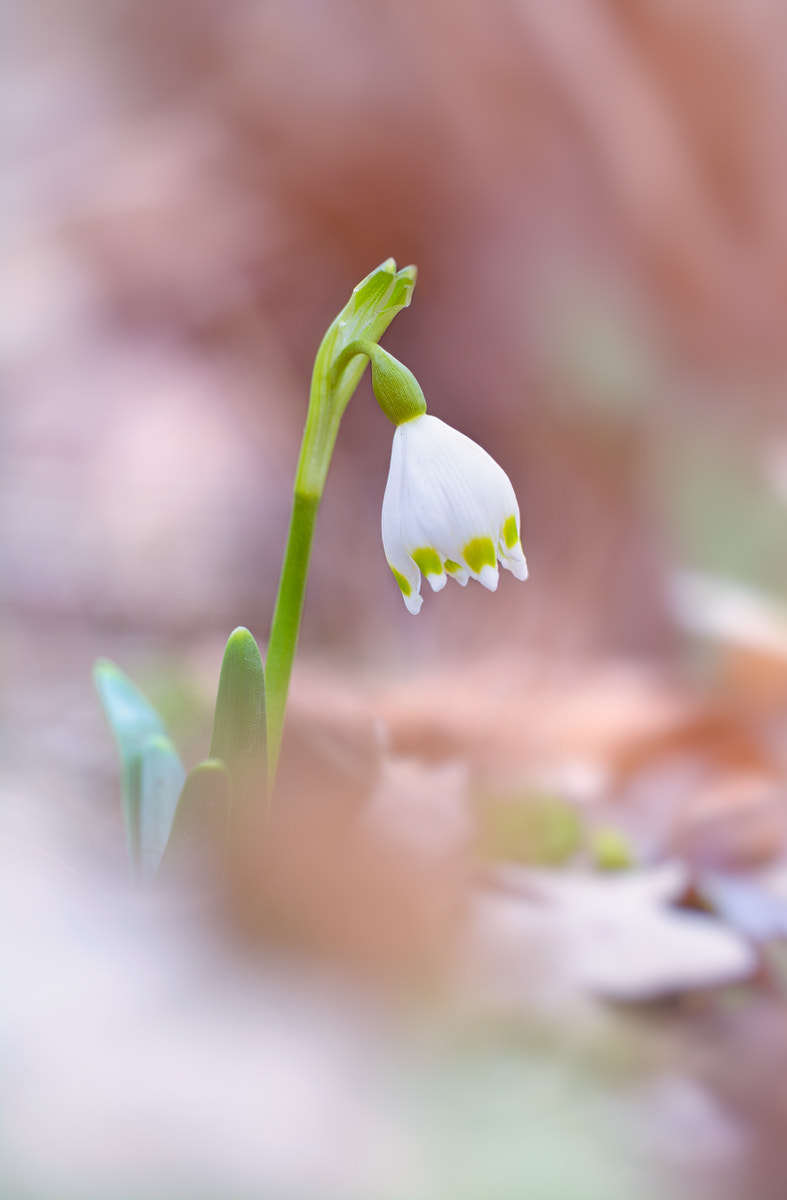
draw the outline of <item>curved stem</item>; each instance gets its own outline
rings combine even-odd
[[[397,272],[395,262],[390,258],[356,287],[347,305],[329,327],[318,351],[313,372],[308,410],[296,473],[292,513],[266,657],[265,670],[267,710],[269,795],[273,789],[281,744],[289,684],[299,634],[316,519],[342,415],[366,367],[368,358],[359,343],[376,344],[398,311],[409,305],[417,274],[413,266]]]
[[[298,641],[316,520],[342,415],[366,365],[354,369],[350,386],[341,386],[351,361],[359,357],[358,352],[342,352],[330,363],[330,330],[315,363],[308,413],[296,473],[292,511],[265,664],[268,725],[268,773],[269,795],[273,788],[278,764],[290,678]],[[323,358],[331,364],[326,369],[323,365]]]
[[[282,570],[274,612],[266,660],[266,692],[268,723],[268,772],[269,790],[273,788],[279,756],[290,677],[297,644],[304,602],[313,535],[321,496],[299,492],[296,488]]]

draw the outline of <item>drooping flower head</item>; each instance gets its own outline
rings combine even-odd
[[[382,508],[382,538],[386,556],[410,613],[418,613],[422,605],[421,578],[424,574],[434,592],[441,591],[450,576],[463,586],[473,577],[491,592],[497,589],[499,574],[498,563],[520,580],[527,579],[527,567],[520,540],[520,514],[514,490],[506,473],[487,452],[468,437],[427,413],[421,390],[410,371],[376,345],[372,353],[372,382],[380,406],[396,425],[391,462]]]
[[[496,461],[472,440],[435,417],[425,414],[400,424],[395,431],[389,475],[382,509],[382,534],[385,553],[409,611],[417,614],[423,601],[420,592],[422,572],[435,593],[444,587],[449,575],[464,587],[471,577],[493,592],[498,586],[498,562],[520,580],[527,579],[527,565],[521,546],[519,509],[511,482]]]

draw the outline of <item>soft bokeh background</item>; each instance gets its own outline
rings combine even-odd
[[[159,631],[174,638],[241,620],[265,637],[284,532],[290,482],[315,346],[354,283],[388,254],[420,267],[415,307],[397,321],[386,342],[416,370],[434,412],[476,436],[504,461],[520,495],[536,586],[515,598],[517,628],[528,642],[646,651],[664,646],[663,571],[675,563],[724,570],[784,592],[784,352],[786,207],[782,9],[778,3],[474,4],[146,3],[62,4],[19,5],[7,15],[2,88],[8,133],[3,227],[11,258],[5,264],[6,466],[4,473],[4,599],[8,611],[47,622]],[[368,650],[382,630],[403,647],[433,644],[448,624],[484,626],[485,597],[449,593],[414,626],[401,611],[380,555],[377,517],[391,439],[366,385],[348,414],[325,504],[305,637],[309,646]]]
[[[769,853],[782,846],[787,578],[787,158],[787,11],[778,0],[376,0],[115,0],[37,0],[5,9],[0,84],[5,131],[2,207],[3,460],[0,487],[6,784],[45,828],[57,827],[64,858],[109,879],[123,870],[115,761],[88,678],[96,654],[113,656],[156,698],[192,764],[203,752],[222,643],[241,622],[264,644],[272,608],[314,350],[355,283],[388,255],[420,268],[415,298],[384,340],[421,380],[431,411],[482,442],[507,469],[520,499],[531,580],[523,587],[506,575],[495,598],[473,586],[428,596],[417,620],[407,615],[384,561],[378,527],[391,435],[365,380],[345,417],[321,515],[302,640],[305,662],[342,679],[352,728],[357,681],[405,680],[383,706],[403,750],[441,759],[406,723],[408,679],[425,666],[454,673],[421,693],[424,724],[453,698],[455,725],[432,733],[453,751],[473,741],[473,704],[508,692],[499,675],[462,699],[462,668],[478,657],[543,686],[552,725],[530,739],[576,756],[660,706],[663,678],[722,688],[733,709],[701,718],[698,742],[775,782],[762,836]],[[502,761],[537,713],[503,706]],[[655,699],[647,684],[606,686],[620,662],[658,675]],[[767,754],[748,726],[738,753],[739,714],[765,716]],[[658,846],[697,838],[692,824]]]

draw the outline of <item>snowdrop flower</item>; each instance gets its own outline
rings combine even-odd
[[[386,557],[410,612],[416,615],[422,606],[421,577],[423,573],[434,592],[442,590],[449,575],[464,587],[471,577],[491,591],[496,591],[499,576],[498,563],[520,580],[527,579],[527,567],[520,540],[520,516],[516,497],[508,476],[492,457],[472,440],[427,412],[420,388],[409,371],[376,345],[370,354],[374,392],[385,413],[397,425],[382,512],[382,537]]]
[[[386,557],[402,592],[406,608],[415,615],[422,607],[421,578],[422,572],[435,592],[442,590],[449,575],[464,587],[471,577],[493,592],[498,586],[498,562],[518,579],[527,579],[527,566],[520,542],[518,506],[511,482],[496,461],[472,440],[435,417],[425,414],[399,424],[395,433],[389,474],[382,509],[382,536]]]

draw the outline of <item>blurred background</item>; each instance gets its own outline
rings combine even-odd
[[[715,761],[767,777],[777,795],[756,808],[755,858],[782,853],[787,692],[787,340],[787,9],[777,0],[375,0],[38,0],[5,8],[0,83],[5,132],[1,207],[3,431],[0,501],[6,789],[67,847],[63,857],[108,879],[123,869],[115,757],[90,687],[90,665],[98,653],[117,659],[154,698],[194,762],[204,751],[223,640],[242,623],[265,645],[275,592],[315,348],[354,285],[387,256],[419,267],[414,303],[392,325],[384,344],[417,374],[432,412],[479,441],[503,464],[519,495],[530,582],[504,578],[494,599],[477,587],[428,595],[417,621],[406,612],[382,554],[379,523],[391,434],[365,378],[344,419],[321,513],[302,637],[303,660],[343,686],[352,728],[358,689],[405,681],[383,703],[395,747],[436,763],[472,741],[473,705],[498,696],[509,766],[535,712],[505,699],[512,674],[547,685],[552,725],[532,736],[545,759],[567,744],[564,767],[593,744],[607,767],[621,727],[663,731],[664,688],[672,715],[689,697],[709,706],[688,740]],[[423,700],[427,735],[407,725],[407,682],[417,667],[457,672]],[[472,675],[462,709],[460,668],[472,658],[508,666],[479,686]],[[458,706],[451,730],[427,727],[450,693]],[[655,846],[650,799],[645,838]],[[307,680],[304,704],[321,707]]]
[[[385,343],[416,371],[433,411],[480,440],[504,462],[521,498],[527,547],[537,585],[516,596],[517,625],[528,642],[642,652],[664,649],[663,573],[673,565],[702,567],[785,593],[784,508],[787,485],[783,328],[787,295],[787,167],[781,152],[787,100],[781,57],[785,16],[778,2],[494,4],[235,3],[51,3],[12,6],[5,19],[4,351],[6,383],[3,592],[7,613],[53,626],[145,630],[176,639],[243,620],[264,640],[273,599],[313,356],[323,332],[356,282],[388,255],[420,268],[414,307],[396,321]],[[451,590],[414,625],[401,613],[381,556],[377,521],[391,439],[366,384],[348,413],[325,502],[305,636],[307,646],[369,651],[382,627],[395,645],[433,645],[453,619],[483,627],[484,598]],[[350,544],[364,571],[336,570]]]

